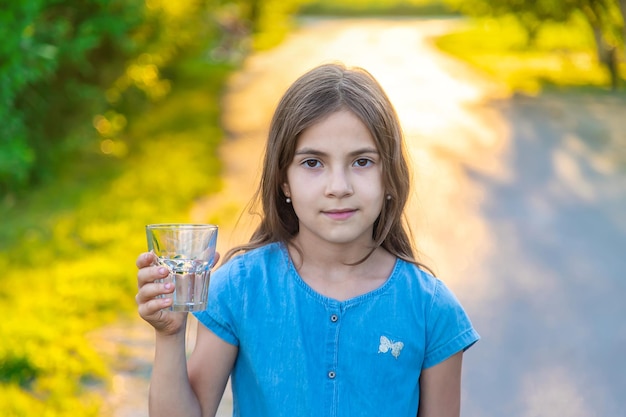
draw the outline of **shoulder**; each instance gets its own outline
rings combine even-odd
[[[441,280],[413,263],[399,259],[398,258],[394,272],[410,290],[418,292],[427,296],[435,296],[440,286],[444,285]]]
[[[212,281],[232,280],[243,279],[249,275],[262,276],[264,271],[274,270],[282,265],[286,264],[286,255],[283,249],[283,245],[279,243],[270,243],[263,246],[235,256],[217,268],[212,275]]]
[[[283,255],[282,244],[277,242],[273,243],[269,243],[262,246],[236,255],[223,264],[218,267],[216,271],[258,266],[262,266],[270,262],[275,261]]]
[[[410,296],[415,300],[419,298],[426,314],[442,309],[456,309],[460,307],[460,302],[450,288],[446,285],[444,281],[412,263],[398,259],[396,269],[396,273],[399,278],[401,288],[405,288],[407,293],[406,296]]]

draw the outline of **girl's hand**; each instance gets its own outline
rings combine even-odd
[[[164,310],[163,309],[170,307],[173,301],[172,298],[157,298],[158,296],[174,292],[174,285],[171,283],[158,283],[154,281],[168,277],[168,272],[167,268],[157,265],[157,258],[155,254],[151,252],[141,254],[137,259],[136,264],[139,270],[137,274],[138,282],[138,292],[135,298],[138,305],[138,311],[140,316],[151,325],[154,327],[157,332],[166,335],[173,335],[184,329],[187,316],[187,312],[175,312]]]

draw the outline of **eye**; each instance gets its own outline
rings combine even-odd
[[[367,158],[360,158],[356,160],[353,165],[357,167],[366,167],[371,165],[372,163],[373,165],[373,161]]]
[[[321,166],[321,162],[319,160],[315,159],[308,159],[300,163],[303,165],[310,168],[316,168]]]

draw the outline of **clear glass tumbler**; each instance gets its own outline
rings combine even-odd
[[[158,258],[158,264],[166,267],[169,271],[169,276],[160,282],[172,282],[175,288],[174,292],[163,297],[173,298],[173,303],[168,310],[189,312],[204,310],[206,306],[210,276],[210,271],[215,258],[218,226],[209,224],[151,224],[146,226],[146,231],[149,250],[155,253]]]

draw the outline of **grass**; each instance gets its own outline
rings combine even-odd
[[[334,16],[420,16],[447,15],[453,13],[442,0],[330,0],[316,0],[314,1],[306,2],[300,9],[299,13],[303,15]]]
[[[608,91],[610,87],[610,79],[608,71],[598,63],[592,33],[582,19],[575,20],[567,24],[545,23],[534,44],[529,44],[525,32],[512,16],[499,19],[480,19],[469,22],[460,31],[437,38],[436,44],[442,50],[469,63],[505,85],[513,92],[535,95],[546,89],[577,89],[598,92]],[[626,68],[622,65],[622,78],[626,78]]]
[[[54,416],[100,416],[101,399],[86,387],[97,385],[106,386],[109,376],[108,367],[84,337],[87,332],[119,318],[136,314],[134,298],[136,287],[134,260],[146,247],[144,225],[153,222],[188,221],[188,208],[195,198],[215,192],[220,188],[220,162],[215,152],[223,136],[219,126],[219,98],[222,86],[230,68],[191,59],[182,62],[175,67],[173,90],[167,98],[132,116],[126,134],[103,144],[95,131],[81,132],[93,136],[92,145],[71,158],[54,180],[31,192],[27,198],[17,201],[8,196],[0,201],[0,216],[7,227],[0,228],[0,265],[3,271],[0,299],[7,314],[0,324],[0,407],[3,416],[49,415]],[[104,154],[103,150],[116,149],[120,151]]]

